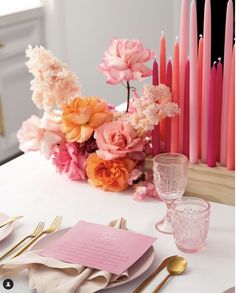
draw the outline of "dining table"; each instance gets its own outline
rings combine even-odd
[[[0,212],[10,216],[23,215],[22,219],[15,222],[14,230],[7,238],[0,242],[0,252],[2,253],[18,240],[31,232],[39,221],[45,221],[48,226],[56,215],[64,216],[61,229],[73,226],[80,220],[101,224],[106,224],[112,220],[122,217],[126,219],[128,229],[140,233],[157,238],[154,244],[155,254],[154,261],[147,271],[137,278],[118,287],[103,290],[99,292],[114,293],[132,292],[167,256],[176,255],[184,257],[187,261],[187,270],[181,275],[171,277],[163,288],[163,292],[174,293],[221,293],[235,286],[235,207],[218,203],[210,202],[211,210],[209,231],[205,246],[197,253],[184,253],[177,249],[173,235],[161,233],[155,229],[155,223],[164,216],[166,209],[165,205],[160,199],[135,200],[132,195],[133,189],[122,192],[108,192],[90,185],[86,182],[72,181],[65,175],[57,173],[52,163],[41,156],[39,152],[31,152],[18,157],[0,167]],[[32,292],[28,285],[28,272],[26,271],[8,277],[14,281],[14,286],[9,292],[23,293]],[[143,291],[150,293],[168,273],[165,268]],[[2,285],[4,279],[0,279],[0,292],[7,292]]]

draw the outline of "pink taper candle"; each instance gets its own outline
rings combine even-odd
[[[211,71],[210,86],[209,98],[209,102],[208,129],[208,146],[207,161],[207,165],[210,167],[215,167],[216,165],[216,129],[215,125],[216,121],[216,69],[215,64],[214,64]]]
[[[220,162],[220,146],[221,128],[221,120],[222,102],[222,93],[223,79],[223,75],[221,59],[220,57],[217,65],[216,82],[216,119],[215,123],[216,131],[216,156],[217,162]]]
[[[201,34],[199,41],[198,50],[198,158],[201,159],[201,131],[202,113],[202,78],[203,54],[203,43],[204,41]]]
[[[231,68],[230,82],[229,103],[228,120],[227,131],[228,129],[227,136],[227,159],[226,163],[227,169],[232,170],[236,169],[235,168],[235,48],[234,46],[233,50]]]
[[[158,154],[160,150],[160,142],[159,125],[155,126],[153,131],[152,132],[152,155],[154,156]],[[158,84],[158,65],[156,60],[154,60],[153,65],[152,82],[154,86],[157,86]]]
[[[180,84],[179,89],[180,90],[179,99],[180,112],[179,119],[179,150],[182,154],[183,148],[183,138],[184,140],[183,131],[184,133],[183,127],[184,129],[183,120],[184,98],[185,84],[184,86],[185,80],[185,70],[187,58],[188,36],[188,0],[182,0],[181,14],[180,23],[180,32],[179,53],[179,68],[180,72],[179,79]]]
[[[179,43],[177,40],[174,46],[174,54],[173,67],[172,86],[172,101],[178,104],[179,106]],[[179,151],[179,116],[174,116],[176,117],[172,117],[171,124],[171,152],[176,153],[180,152]]]
[[[165,84],[166,82],[166,42],[164,34],[164,32],[162,32],[162,34],[160,42],[160,83]],[[166,152],[166,119],[163,119],[160,123],[160,140],[162,141],[161,150],[162,152]]]
[[[171,138],[171,118],[167,117],[166,120],[166,152],[170,152]],[[170,58],[167,65],[166,86],[167,85],[170,89],[171,91],[172,89],[172,64]]]
[[[211,66],[211,5],[210,0],[206,0],[205,2],[204,13],[204,23],[203,34],[204,38],[203,55],[203,74],[202,79],[203,77],[202,84],[202,128],[202,138],[201,145],[202,143],[201,152],[201,158],[203,162],[207,162],[207,152],[208,130],[208,117],[209,95],[210,78]]]
[[[225,33],[224,57],[223,82],[223,88],[222,105],[222,109],[221,132],[221,145],[220,162],[222,166],[226,166],[226,161],[227,139],[227,128],[228,106],[229,95],[230,81],[231,60],[232,56],[233,36],[233,4],[232,0],[229,0],[227,6],[226,18]]]
[[[197,163],[198,159],[198,95],[197,86],[198,84],[197,67],[197,19],[196,4],[195,0],[192,0],[191,4],[190,17],[190,126],[189,149],[189,157],[190,163]]]
[[[185,84],[184,103],[184,113],[183,118],[184,116],[183,126],[184,124],[183,133],[183,138],[184,136],[183,145],[183,154],[189,158],[189,83],[190,65],[189,58],[186,63],[185,76]]]

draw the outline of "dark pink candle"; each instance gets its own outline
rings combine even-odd
[[[170,152],[171,132],[171,118],[166,117],[166,151],[169,152]],[[167,65],[166,83],[166,84],[170,89],[171,91],[172,87],[172,64],[170,58]]]
[[[160,151],[160,132],[159,125],[157,125],[154,128],[153,132],[152,130],[152,153],[153,157],[159,153]],[[157,86],[159,82],[158,81],[158,65],[156,60],[154,60],[153,64],[153,68],[152,81],[154,86]]]
[[[184,100],[184,104],[183,123],[183,154],[189,158],[189,91],[190,73],[190,63],[189,58],[186,63],[185,72],[185,81]]]
[[[222,95],[223,81],[222,64],[220,58],[219,61],[217,65],[216,80],[216,122],[215,120],[216,126],[216,159],[219,163],[220,159],[220,147],[221,129],[221,119],[222,101]]]
[[[216,68],[214,64],[211,70],[210,83],[209,99],[208,124],[208,140],[207,159],[207,163],[209,167],[215,167],[216,165],[216,114]]]
[[[153,68],[152,79],[152,83],[155,87],[156,86],[159,84],[158,73],[158,64],[156,60],[156,58],[153,63]]]

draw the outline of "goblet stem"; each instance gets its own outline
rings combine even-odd
[[[166,220],[167,218],[169,222],[171,222],[170,209],[171,205],[171,201],[165,201],[165,202],[167,209]]]
[[[158,230],[163,233],[169,234],[173,234],[173,231],[171,223],[170,211],[171,201],[165,201],[166,206],[167,208],[167,212],[165,216],[161,221],[157,222],[155,226],[157,230]]]

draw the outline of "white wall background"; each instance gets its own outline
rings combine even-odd
[[[162,30],[165,33],[167,46],[167,57],[172,56],[174,42],[179,32],[179,25],[181,5],[181,0],[106,0],[44,0],[46,7],[46,24],[47,46],[59,57],[69,64],[71,68],[77,75],[82,85],[82,93],[85,95],[97,95],[103,97],[111,103],[118,104],[124,101],[126,97],[126,90],[120,85],[112,86],[105,83],[105,76],[96,69],[97,65],[102,61],[104,51],[107,47],[111,39],[115,37],[122,38],[140,39],[145,46],[155,51],[159,56],[159,43]],[[134,83],[135,86],[139,87],[141,83]]]

